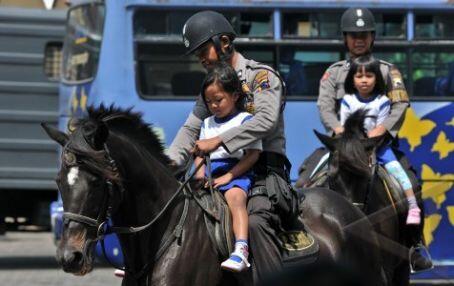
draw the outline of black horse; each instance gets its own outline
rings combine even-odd
[[[220,257],[208,236],[204,221],[204,212],[194,200],[194,194],[186,189],[173,177],[168,159],[158,138],[142,120],[139,114],[102,106],[98,109],[89,109],[88,118],[79,120],[69,135],[52,128],[42,125],[50,137],[62,146],[62,164],[56,180],[63,202],[65,220],[62,238],[57,251],[57,259],[64,271],[80,275],[88,273],[93,268],[93,254],[95,242],[101,239],[106,230],[105,221],[110,215],[114,225],[111,230],[118,233],[125,259],[126,274],[122,285],[218,285],[229,279],[220,268]],[[369,279],[368,285],[384,285],[377,240],[366,217],[341,196],[327,189],[305,191],[305,197],[301,204],[302,220],[309,231],[313,233],[320,246],[319,258],[350,266]],[[144,226],[135,229],[131,226]]]
[[[351,115],[344,124],[345,132],[335,137],[330,137],[315,131],[318,138],[329,150],[331,154],[328,163],[328,183],[330,188],[343,195],[360,208],[367,214],[376,231],[380,234],[379,238],[382,249],[384,267],[389,285],[409,285],[409,253],[410,241],[408,228],[405,224],[406,210],[405,198],[402,194],[397,202],[393,202],[391,194],[381,179],[378,178],[378,166],[373,163],[376,148],[383,143],[385,136],[368,138],[364,127],[364,121],[367,116],[367,111],[359,110]]]

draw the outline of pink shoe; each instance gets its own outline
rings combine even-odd
[[[421,210],[417,207],[415,208],[413,208],[409,209],[406,221],[407,226],[408,225],[419,225],[421,222],[421,218],[420,214]]]
[[[125,271],[120,269],[116,269],[114,272],[114,274],[116,277],[123,278],[125,275]]]

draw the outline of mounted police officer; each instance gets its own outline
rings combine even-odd
[[[231,25],[222,14],[211,11],[203,11],[193,15],[188,19],[183,28],[183,41],[188,53],[196,55],[203,66],[209,70],[217,61],[224,61],[232,66],[236,70],[241,81],[243,90],[246,95],[246,107],[247,111],[254,114],[253,118],[240,126],[229,130],[217,137],[203,140],[197,140],[203,119],[210,115],[208,110],[200,95],[193,109],[183,126],[170,146],[169,155],[177,166],[185,166],[193,152],[199,155],[206,154],[222,146],[229,152],[233,152],[261,138],[263,144],[263,151],[254,168],[256,179],[248,201],[249,225],[249,236],[253,265],[253,271],[254,281],[261,281],[267,274],[281,270],[282,264],[278,233],[286,223],[281,218],[295,217],[297,210],[297,200],[294,193],[289,186],[289,177],[290,165],[285,154],[285,143],[283,111],[285,96],[284,85],[278,74],[271,68],[263,64],[245,58],[235,50],[233,43],[236,35]]]
[[[330,66],[325,72],[320,82],[319,94],[317,104],[322,122],[329,134],[338,134],[343,132],[343,128],[340,122],[339,115],[340,104],[341,100],[345,94],[344,85],[345,79],[349,70],[351,61],[360,56],[370,54],[375,40],[375,20],[370,10],[363,8],[350,8],[344,12],[341,18],[341,28],[343,35],[345,45],[348,49],[350,59],[337,62]],[[373,137],[385,135],[391,140],[397,143],[397,135],[403,123],[406,109],[410,104],[408,95],[406,91],[401,73],[393,64],[380,60],[380,70],[386,82],[386,91],[391,103],[390,115],[385,119],[383,123],[378,125],[372,130],[368,132],[369,137]],[[313,176],[313,171],[312,166],[316,165],[319,159],[326,152],[319,149],[305,161],[300,169],[301,173],[300,179],[298,183],[299,186],[306,185],[310,182],[309,176]],[[433,265],[417,252],[414,252],[412,264],[413,269],[420,270],[429,268]],[[413,171],[407,170],[407,172],[412,179],[412,183],[416,188],[415,192],[420,193],[420,185]],[[398,151],[401,155],[399,159],[404,167],[410,168],[408,161],[404,158],[402,152]],[[422,233],[418,233],[415,244],[419,243]]]

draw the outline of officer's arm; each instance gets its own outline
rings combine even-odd
[[[209,116],[209,112],[206,107],[201,96],[199,96],[193,109],[183,126],[181,127],[169,148],[168,153],[170,159],[174,161],[177,166],[185,166],[189,160],[190,156],[190,150],[194,147],[195,143],[199,136],[200,132],[201,125],[204,119]]]
[[[387,95],[391,102],[390,114],[384,121],[382,124],[390,134],[394,137],[396,137],[403,123],[405,115],[406,110],[409,105],[409,98],[406,90],[404,84],[401,74],[395,66],[391,66],[389,72],[387,82]]]
[[[321,120],[324,126],[328,132],[332,132],[337,128],[343,127],[337,117],[336,104],[336,82],[335,80],[337,72],[337,68],[328,68],[320,81],[319,93],[317,103]]]
[[[239,126],[231,129],[225,132],[220,135],[223,145],[227,150],[227,151],[232,153],[257,140],[266,137],[276,126],[278,122],[281,110],[281,102],[282,86],[278,77],[270,72],[266,71],[268,76],[261,78],[255,80],[252,89],[254,96],[254,101],[255,113],[253,117]]]

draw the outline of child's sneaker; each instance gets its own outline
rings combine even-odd
[[[247,260],[242,253],[238,252],[233,252],[229,258],[220,264],[222,269],[234,272],[240,272],[245,270],[250,267],[250,265]]]
[[[421,219],[420,214],[421,210],[417,207],[415,208],[411,208],[409,209],[406,221],[407,226],[408,225],[418,225],[421,223]]]

